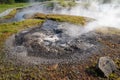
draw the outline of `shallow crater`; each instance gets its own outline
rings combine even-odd
[[[25,58],[22,60],[26,59],[28,62],[37,63],[45,63],[43,62],[50,63],[69,62],[75,62],[79,61],[83,59],[84,60],[85,58],[98,51],[100,47],[100,43],[98,42],[97,38],[99,34],[98,34],[93,31],[89,32],[90,33],[85,33],[83,34],[84,27],[83,27],[76,25],[64,22],[58,22],[50,20],[47,20],[42,26],[38,26],[38,27],[25,30],[20,32],[16,34],[14,38],[13,43],[10,47],[12,46],[12,55],[14,55],[20,58],[20,56],[22,56],[21,58]]]

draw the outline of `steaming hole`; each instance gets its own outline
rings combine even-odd
[[[94,42],[95,36],[93,40],[92,38],[94,37],[86,38],[86,36],[91,36],[88,34],[83,36],[80,34],[81,28],[82,30],[81,26],[77,26],[72,24],[66,23],[57,24],[59,23],[54,21],[49,20],[45,22],[41,28],[42,29],[37,29],[37,33],[36,30],[36,29],[29,30],[29,32],[25,33],[22,32],[18,34],[17,33],[16,42],[17,43],[23,42],[22,43],[21,45],[26,47],[28,53],[27,56],[42,57],[42,58],[53,59],[57,58],[58,59],[71,59],[72,56],[76,54],[77,54],[77,56],[83,55],[81,54],[86,50],[90,49],[89,53],[94,47],[94,43],[92,43],[92,41]],[[74,36],[70,34],[69,35],[70,31],[71,33],[75,33],[74,35]],[[71,29],[66,29],[69,27]],[[75,36],[76,33],[77,36]],[[73,30],[78,30],[76,31]],[[54,23],[56,24],[53,24]]]

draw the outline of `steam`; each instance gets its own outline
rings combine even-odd
[[[63,30],[64,32],[64,34],[66,34],[71,37],[74,38],[78,37],[79,36],[83,33],[84,33],[84,29],[81,25],[81,27],[73,24],[67,23],[66,23],[59,25],[59,27],[58,28]]]
[[[21,34],[16,35],[16,39],[14,42],[14,36],[8,40],[7,40],[6,44],[11,44],[6,46],[7,48],[5,49],[9,49],[11,50],[7,50],[11,53],[13,57],[14,54],[16,58],[21,61],[20,57],[24,61],[36,64],[37,63],[49,63],[49,62],[53,63],[66,62],[80,60],[83,58],[81,57],[86,58],[83,56],[85,56],[93,52],[93,51],[96,52],[100,48],[98,43],[95,42],[94,41],[94,39],[90,40],[90,42],[89,42],[87,41],[89,37],[90,35],[84,36],[82,36],[76,40],[73,39],[75,39],[82,34],[86,33],[93,30],[97,28],[106,27],[111,27],[115,28],[120,29],[120,0],[77,0],[77,2],[78,4],[70,9],[66,8],[62,8],[55,4],[53,9],[46,7],[46,3],[44,4],[42,3],[33,5],[27,8],[24,8],[23,10],[16,14],[15,18],[19,21],[19,20],[23,20],[26,13],[27,14],[32,15],[39,12],[42,13],[49,14],[47,13],[60,14],[65,14],[70,15],[83,16],[95,19],[96,20],[88,23],[84,26],[81,25],[81,26],[68,23],[60,23],[60,24],[55,21],[47,20],[46,21],[42,26],[42,31],[37,28],[39,30],[34,30],[35,32],[33,33],[33,29],[28,35],[26,34]],[[41,53],[42,52],[44,56],[49,56],[50,58],[51,54],[48,55],[46,54],[51,53],[55,53],[55,57],[57,54],[60,55],[59,53],[66,54],[66,52],[68,56],[68,52],[72,53],[72,56],[70,56],[70,61],[69,58],[67,58],[65,60],[60,57],[57,59],[51,58],[50,60],[46,58],[44,60],[44,57],[38,57],[40,58],[26,56],[26,54],[30,51],[34,53],[34,51],[38,53],[37,54]],[[25,42],[20,46],[13,44],[19,42],[19,39],[21,42],[21,38],[25,39]],[[44,50],[40,49],[39,46],[43,47]],[[81,54],[83,55],[77,53],[86,53],[88,54]],[[30,43],[31,44],[26,44],[26,43]],[[44,46],[44,45],[48,45],[49,46]],[[46,50],[48,51],[46,53],[45,49]],[[95,43],[92,43],[91,42],[92,41]],[[43,46],[43,42],[45,43]],[[45,54],[44,53],[43,51],[45,51]],[[26,31],[29,32],[29,31],[30,30]],[[33,48],[30,47],[33,46]],[[52,54],[53,55],[54,58],[54,54]],[[41,31],[40,33],[38,32]],[[33,42],[36,41],[35,43]],[[76,45],[79,44],[81,45]],[[37,41],[38,39],[38,43]],[[77,40],[77,44],[76,42]],[[73,49],[72,47],[73,45]],[[64,51],[65,49],[65,53]]]
[[[95,21],[93,22],[88,23],[85,27],[84,32],[87,32],[93,30],[97,28],[104,27],[112,27],[120,29],[120,1],[118,0],[90,0],[84,1],[86,0],[79,0],[78,3],[79,4],[75,7],[74,7],[69,11],[65,9],[63,10],[61,10],[61,14],[67,14],[80,16],[84,16],[95,19]]]
[[[73,7],[70,9],[66,8],[62,8],[57,5],[54,5],[54,8],[52,9],[48,7],[46,7],[46,5],[42,3],[41,4],[33,5],[32,7],[26,8],[22,11],[17,14],[16,17],[16,18],[21,19],[23,19],[23,15],[26,14],[33,14],[39,12],[39,13],[43,13],[48,14],[48,13],[59,14],[65,14],[70,15],[83,16],[95,19],[95,21],[91,22],[84,26],[84,27],[81,32],[81,28],[80,31],[78,27],[78,29],[74,26],[75,27],[68,28],[66,29],[70,30],[71,36],[74,36],[74,34],[81,35],[83,33],[84,33],[88,32],[97,28],[106,27],[112,27],[120,29],[120,0],[77,0],[77,5]],[[35,0],[29,0],[32,2]],[[69,32],[68,33],[69,35]]]
[[[98,28],[108,27],[112,27],[115,28],[120,29],[120,1],[118,0],[79,0],[77,3],[79,4],[71,9],[72,10],[63,9],[60,11],[59,12],[55,11],[53,12],[58,13],[72,15],[83,16],[95,19],[95,21],[91,22],[89,22],[86,26],[85,24],[84,28],[80,28],[73,25],[72,25],[69,27],[67,27],[67,33],[73,37],[73,36],[75,37],[76,35],[76,37],[84,33],[86,33],[90,31],[94,30]]]

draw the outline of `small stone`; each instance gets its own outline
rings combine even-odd
[[[103,72],[106,77],[109,77],[109,75],[117,70],[116,66],[113,60],[111,59],[109,58],[111,57],[100,57],[99,61],[98,62],[98,68]]]
[[[17,51],[15,52],[20,53],[26,50],[24,46],[19,46],[15,47],[14,51]]]
[[[27,56],[27,52],[25,47],[23,46],[16,46],[14,50],[15,53],[18,53],[15,55],[22,56]]]

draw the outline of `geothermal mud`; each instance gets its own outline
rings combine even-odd
[[[112,27],[119,29],[120,29],[120,7],[119,3],[120,4],[119,0],[106,0],[108,1],[102,0],[103,1],[98,0],[92,1],[94,0],[90,0],[84,1],[86,0],[80,0],[77,5],[70,8],[66,8],[62,7],[55,2],[53,6],[48,6],[48,3],[43,4],[39,4],[33,5],[29,7],[21,9],[15,16],[14,19],[17,21],[24,20],[25,15],[27,15],[31,16],[36,13],[41,13],[50,14],[48,13],[55,14],[63,14],[72,15],[83,16],[95,19],[95,21],[91,22],[84,26],[80,26],[64,22],[62,23],[54,21],[48,20],[41,26],[36,26],[36,28],[28,29],[18,33],[9,38],[6,42],[6,49],[8,52],[7,57],[15,60],[15,62],[21,62],[37,64],[46,63],[46,64],[57,63],[76,62],[87,59],[87,57],[92,56],[93,53],[99,53],[101,54],[105,52],[101,50],[107,46],[100,42],[101,41],[100,39],[108,38],[112,41],[112,37],[113,38],[115,37],[116,40],[113,40],[116,44],[117,45],[119,45],[120,36],[119,35],[115,35],[109,36],[111,34],[104,35],[101,33],[96,32],[95,29],[99,28]],[[117,41],[117,42],[114,41],[118,40]]]
[[[9,38],[6,42],[6,48],[8,51],[8,55],[7,53],[8,58],[15,59],[16,62],[19,61],[36,64],[43,63],[49,64],[53,63],[68,62],[77,62],[81,60],[85,60],[88,57],[94,53],[100,52],[98,51],[103,48],[101,46],[103,45],[99,43],[98,38],[100,35],[97,33],[93,31],[88,33],[80,34],[76,36],[73,35],[75,35],[79,32],[81,31],[82,33],[83,28],[79,26],[67,23],[62,23],[54,21],[48,20],[41,26],[39,26],[35,28],[25,30]],[[75,27],[76,29],[76,30],[74,33],[70,33]],[[78,32],[75,32],[77,31],[78,28]],[[68,28],[69,26],[69,30]]]

